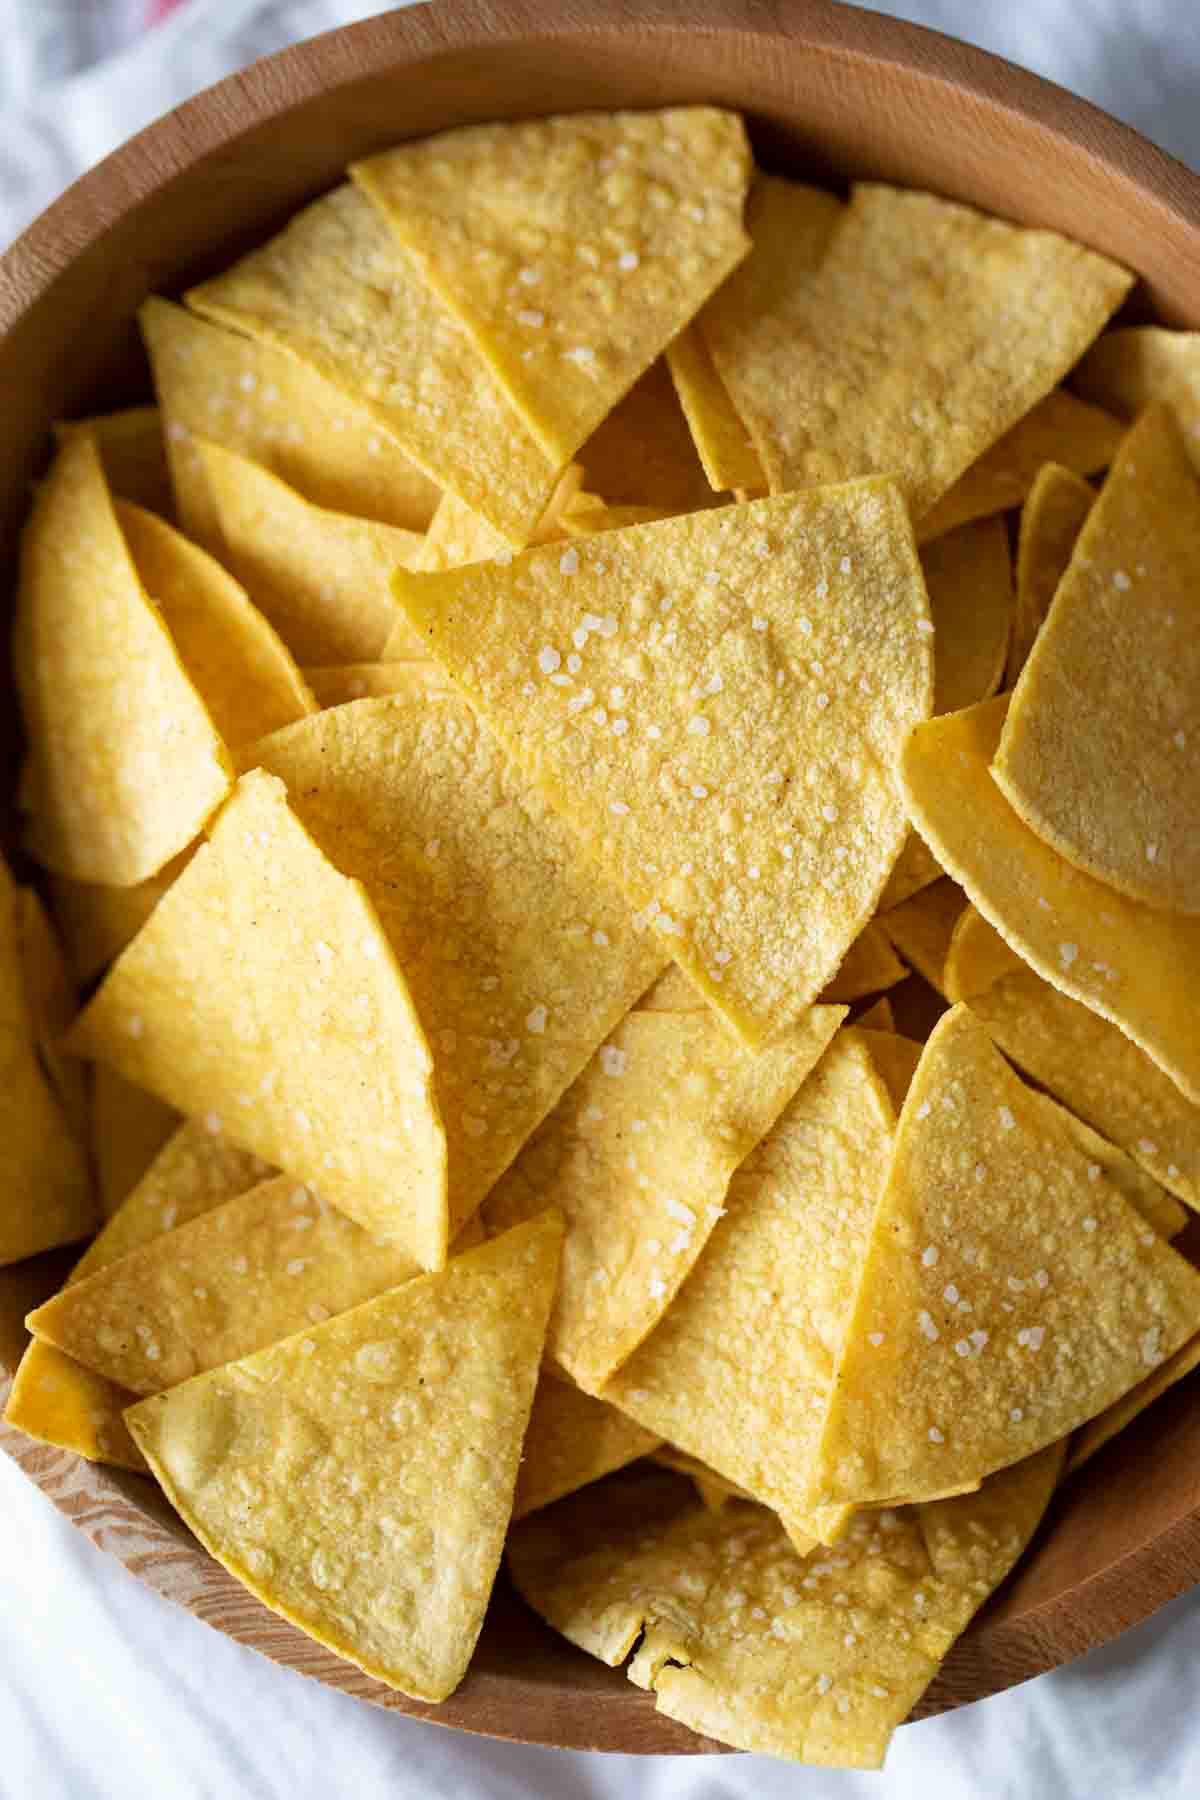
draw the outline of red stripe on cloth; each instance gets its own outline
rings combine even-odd
[[[149,0],[149,13],[148,24],[154,24],[160,22],[180,4],[183,0]]]

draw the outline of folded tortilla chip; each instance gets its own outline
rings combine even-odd
[[[543,1370],[537,1385],[524,1442],[513,1507],[513,1520],[522,1518],[656,1450],[660,1440],[614,1408]]]
[[[353,178],[376,205],[422,277],[457,319],[550,461],[569,461],[750,249],[741,219],[753,164],[739,115],[709,107],[681,107],[659,111],[588,113],[518,122],[469,126],[409,142],[352,166]]]
[[[170,518],[173,510],[173,495],[161,414],[156,406],[140,406],[84,419],[59,423],[55,428],[56,441],[63,443],[73,434],[85,433],[94,439],[112,495]]]
[[[849,1003],[895,985],[904,979],[907,971],[895,953],[888,935],[877,920],[871,919],[862,929],[849,947],[835,975],[822,992],[820,998],[823,1003]]]
[[[900,495],[890,482],[879,481],[707,511],[530,552],[507,567],[486,564],[438,575],[396,575],[396,591],[427,642],[531,779],[572,824],[584,846],[748,1045],[760,1044],[812,1004],[871,915],[906,829],[893,773],[899,745],[931,700],[930,627],[924,589]]]
[[[401,972],[368,895],[327,861],[291,809],[282,781],[260,771],[244,776],[202,846],[77,1021],[67,1045],[77,1053],[96,1057],[195,1116],[212,1115],[240,1144],[315,1186],[360,1223],[408,1249],[422,1266],[441,1266],[447,1245],[446,1142],[434,1095],[432,1058]]]
[[[660,356],[638,380],[578,451],[588,488],[610,506],[633,505],[653,507],[661,517],[684,513],[718,504],[703,469],[666,360]]]
[[[517,548],[528,542],[567,456],[549,459],[523,425],[462,327],[416,274],[383,218],[353,184],[344,184],[297,214],[279,235],[185,297],[202,315],[289,353],[347,396],[440,488],[451,488]]]
[[[969,901],[960,911],[953,926],[943,962],[941,990],[951,1004],[982,994],[1004,976],[1021,970],[1024,966],[1021,959]]]
[[[942,995],[946,996],[945,967],[955,928],[967,903],[961,889],[949,878],[944,877],[881,916],[878,926],[910,967],[918,971],[924,979]]]
[[[1015,608],[1004,681],[1005,688],[1015,685],[1049,611],[1057,588],[1069,564],[1079,533],[1097,496],[1087,482],[1059,463],[1046,463],[1037,475],[1022,509],[1018,543]]]
[[[767,480],[756,450],[717,370],[697,321],[690,323],[666,350],[666,362],[700,462],[711,488],[718,491],[742,490],[759,494],[766,492]]]
[[[1067,1472],[1072,1473],[1083,1465],[1153,1403],[1200,1364],[1200,1333],[1111,1407],[1081,1428],[1071,1441]]]
[[[1012,698],[991,772],[1024,821],[1078,868],[1147,905],[1200,915],[1200,783],[1194,779],[1200,672],[1200,488],[1171,413],[1160,403],[1131,429],[1084,528]]]
[[[1200,1275],[1147,1225],[1102,1172],[1095,1178],[1067,1125],[1022,1086],[966,1006],[960,1005],[942,1018],[928,1042],[902,1111],[890,1174],[879,1202],[816,1459],[815,1491],[825,1501],[864,1505],[897,1491],[915,1497],[987,1475],[1057,1441],[1113,1402],[1194,1334],[1200,1324]]]
[[[1108,331],[1100,338],[1074,372],[1073,380],[1081,394],[1131,420],[1157,400],[1170,405],[1200,475],[1200,334],[1144,325]]]
[[[79,882],[69,877],[49,874],[47,883],[55,923],[62,935],[76,979],[82,986],[91,982],[139,932],[162,896],[183,869],[192,853],[191,845],[150,878],[131,887],[117,888],[95,883]]]
[[[329,666],[309,666],[303,671],[305,680],[321,708],[342,705],[358,699],[383,697],[406,689],[410,679],[408,663],[383,661]]]
[[[562,1272],[547,1337],[547,1356],[580,1386],[593,1394],[631,1355],[669,1310],[721,1216],[734,1171],[769,1130],[810,1072],[844,1016],[844,1008],[816,1007],[756,1057],[749,1057],[712,1013],[632,1012],[609,1037],[484,1202],[483,1219],[492,1236],[554,1203],[566,1219]]]
[[[38,896],[33,888],[22,888],[18,896],[18,929],[21,963],[25,978],[28,1015],[38,1056],[51,1087],[77,1140],[86,1146],[91,1128],[91,1101],[86,1066],[62,1052],[60,1042],[77,1012],[78,996],[57,937]]]
[[[15,673],[33,761],[35,808],[26,819],[26,843],[33,856],[62,875],[117,886],[128,886],[155,874],[192,840],[229,789],[231,770],[225,746],[138,578],[119,528],[93,439],[81,433],[61,448],[38,495],[23,537],[14,644]]]
[[[986,518],[961,526],[922,548],[921,558],[934,626],[934,714],[955,711],[993,695],[1003,678],[1014,604],[1011,564],[1006,523],[1000,518]]]
[[[558,1261],[561,1227],[549,1215],[301,1335],[140,1403],[126,1414],[128,1426],[173,1505],[211,1553],[267,1606],[387,1684],[424,1701],[444,1700],[462,1678],[478,1636],[503,1547]]]

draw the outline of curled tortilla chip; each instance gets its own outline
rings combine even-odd
[[[1018,544],[1016,600],[1004,682],[1005,687],[1012,687],[1022,671],[1068,565],[1080,531],[1097,497],[1086,481],[1058,463],[1047,463],[1038,473],[1022,509]]]
[[[79,882],[65,876],[49,874],[48,885],[54,921],[61,933],[77,981],[82,985],[90,983],[124,949],[146,922],[157,903],[189,861],[193,846],[188,847],[153,876],[131,887],[116,888],[96,883]]]
[[[959,912],[951,931],[942,966],[941,990],[950,1004],[971,999],[987,990],[1003,977],[1025,967],[1021,959],[988,921],[968,902]]]
[[[142,406],[84,419],[61,423],[54,428],[57,441],[61,444],[74,434],[85,433],[94,439],[111,493],[118,499],[131,502],[169,518],[174,507],[161,414],[156,406]]]
[[[660,1441],[614,1408],[543,1370],[538,1381],[524,1442],[513,1507],[513,1520],[520,1519],[656,1450]]]
[[[717,370],[697,322],[692,321],[669,346],[666,355],[671,377],[699,459],[711,488],[718,491],[740,490],[762,494],[768,484],[758,454]]]
[[[1151,908],[1124,896],[1068,863],[1023,822],[991,777],[990,765],[1001,734],[1008,698],[1001,697],[965,711],[933,720],[914,731],[901,759],[901,781],[914,822],[941,862],[979,910],[1029,966],[1063,992],[1115,1024],[1159,1066],[1194,1105],[1200,1105],[1200,1041],[1195,1028],[1193,996],[1200,984],[1200,920]]]
[[[172,1504],[213,1555],[271,1609],[389,1685],[424,1701],[444,1700],[461,1680],[478,1636],[503,1548],[557,1265],[561,1228],[551,1214],[304,1333],[140,1403],[126,1414],[128,1426]],[[246,1507],[247,1483],[258,1499]]]
[[[1014,601],[1007,528],[1003,519],[989,518],[963,525],[922,548],[921,557],[934,625],[934,714],[955,711],[991,696],[999,686],[1004,672]]]
[[[1171,330],[1138,325],[1105,332],[1084,358],[1072,376],[1080,394],[1132,420],[1155,402],[1165,402],[1172,410],[1199,476],[1200,471],[1200,333]]]
[[[895,953],[887,933],[876,920],[870,920],[850,945],[837,972],[819,996],[824,1004],[849,1003],[895,985],[904,979],[907,970]]]
[[[878,926],[910,967],[918,971],[924,980],[946,997],[945,967],[955,928],[967,903],[961,889],[949,878],[942,878],[881,916]]]

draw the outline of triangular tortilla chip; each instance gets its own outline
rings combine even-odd
[[[825,1535],[808,1519],[811,1478],[836,1357],[851,1306],[874,1209],[890,1160],[895,1116],[865,1044],[841,1032],[778,1121],[732,1179],[722,1216],[677,1297],[651,1336],[606,1384],[602,1396],[815,1536]]]
[[[916,520],[921,520],[964,472],[1066,374],[1125,296],[1132,279],[1120,266],[1053,233],[1023,229],[928,194],[860,183],[817,265],[774,314],[769,350],[758,367],[753,410],[706,322],[701,321],[719,368],[750,430],[775,492],[886,471],[898,480]]]
[[[520,421],[462,328],[416,274],[380,214],[356,188],[347,183],[297,214],[282,233],[220,275],[187,294],[188,303],[203,315],[292,354],[369,415],[440,488],[449,488],[518,547],[528,540],[549,498],[563,461],[548,459]]]
[[[1088,483],[1061,464],[1046,463],[1037,475],[1022,509],[1018,541],[1016,599],[1004,681],[1005,688],[1015,685],[1048,613],[1060,581],[1070,561],[1078,535],[1097,497]]]
[[[1103,1175],[1091,1179],[1088,1161],[1059,1117],[1036,1103],[966,1007],[958,1006],[940,1020],[928,1043],[901,1114],[891,1171],[878,1206],[816,1460],[816,1490],[824,1500],[864,1505],[899,1491],[915,1497],[987,1475],[1055,1442],[1118,1398],[1194,1333],[1200,1323],[1200,1274],[1161,1240]]]
[[[131,1408],[126,1422],[175,1508],[212,1554],[262,1601],[313,1637],[393,1687],[425,1701],[444,1700],[461,1680],[478,1636],[503,1547],[558,1261],[562,1226],[548,1215],[327,1323]],[[247,1482],[259,1498],[246,1507]]]
[[[951,1004],[970,999],[984,992],[1005,975],[1021,970],[1024,966],[1021,959],[969,901],[959,912],[951,932],[942,967],[941,991]]]
[[[877,913],[882,914],[903,902],[942,877],[944,871],[922,839],[916,832],[909,830],[879,900]]]
[[[1200,1038],[1195,1029],[1194,995],[1200,987],[1200,920],[1149,907],[1126,897],[1066,862],[1021,820],[989,773],[1009,699],[1001,697],[966,711],[934,720],[914,731],[901,759],[901,782],[913,820],[940,860],[978,909],[1027,964],[1055,986],[1117,1025],[1163,1069],[1193,1104],[1200,1104]]]
[[[1170,405],[1200,476],[1200,333],[1142,326],[1117,329],[1104,334],[1074,371],[1073,380],[1081,394],[1131,420],[1157,400]]]
[[[421,1273],[413,1258],[398,1245],[375,1241],[363,1228],[287,1175],[256,1185],[112,1263],[89,1271],[31,1313],[26,1322],[34,1335],[135,1394],[157,1393],[193,1376],[263,1348],[296,1331],[343,1312]]]
[[[872,913],[906,829],[892,770],[905,732],[927,712],[931,695],[930,620],[908,524],[897,489],[884,480],[707,511],[530,552],[506,568],[489,563],[439,575],[396,575],[396,591],[433,653],[448,667],[509,752],[573,826],[587,849],[744,1040],[756,1046],[811,1005]]]
[[[820,1549],[800,1557],[772,1515],[736,1503],[715,1513],[690,1508],[672,1517],[672,1495],[631,1476],[576,1497],[520,1526],[510,1541],[509,1565],[521,1596],[572,1642],[615,1667],[637,1646],[628,1677],[655,1693],[659,1711],[736,1747],[826,1766],[878,1768],[894,1730],[908,1716],[951,1646],[987,1595],[999,1585],[1027,1545],[1051,1497],[1063,1462],[1061,1445],[990,1479],[977,1494],[909,1509],[865,1512],[834,1555]]]
[[[1013,695],[993,765],[993,777],[1026,823],[1077,867],[1147,905],[1200,915],[1200,784],[1195,778],[1197,696],[1200,692],[1200,487],[1168,409],[1161,405],[1149,410],[1129,433],[1086,524]]]
[[[72,435],[83,433],[93,437],[109,487],[115,497],[137,504],[169,518],[173,510],[173,495],[160,410],[154,406],[142,406],[55,425],[56,440],[62,444]]]
[[[835,975],[822,992],[820,998],[823,1003],[849,1003],[897,984],[904,979],[907,971],[896,955],[887,934],[876,920],[869,920],[850,945]]]
[[[741,117],[707,106],[658,111],[587,113],[524,122],[469,126],[419,139],[352,165],[354,179],[379,209],[424,280],[455,315],[550,461],[568,461],[751,248],[741,220],[753,164]]]
[[[91,1123],[91,1100],[86,1068],[76,1059],[63,1054],[59,1044],[77,1012],[78,999],[60,944],[38,896],[33,888],[22,888],[18,898],[18,927],[21,962],[26,984],[28,1013],[36,1050],[51,1087],[78,1141],[87,1144]]]
[[[440,491],[403,453],[390,432],[382,430],[371,412],[284,351],[219,327],[159,298],[149,298],[138,313],[161,407],[177,513],[182,530],[217,557],[223,551],[214,504],[192,439],[198,435],[264,465],[313,504],[414,532],[426,529]]]
[[[697,321],[691,322],[667,349],[666,358],[676,393],[710,488],[719,491],[740,490],[760,494],[766,492],[767,480],[756,450],[717,370]]]
[[[612,1407],[543,1370],[538,1382],[524,1442],[513,1507],[513,1519],[520,1519],[656,1450],[660,1440]]]
[[[1200,1335],[1197,1335],[1152,1373],[1112,1406],[1082,1427],[1074,1436],[1071,1443],[1067,1472],[1073,1473],[1173,1386],[1200,1365]]]
[[[922,548],[921,558],[934,626],[934,714],[955,711],[991,696],[1003,678],[1014,600],[1007,527],[1002,518],[988,518],[964,525]]]
[[[433,1092],[432,1059],[403,978],[368,895],[329,863],[290,809],[282,781],[257,771],[243,777],[201,848],[83,1012],[68,1041],[75,1053],[96,1057],[195,1116],[213,1115],[237,1142],[315,1186],[361,1224],[403,1244],[422,1265],[441,1266],[447,1250],[446,1143]]]
[[[598,882],[568,830],[512,765],[443,674],[412,664],[404,692],[327,711],[256,746],[255,759],[289,785],[293,809],[336,868],[362,882],[403,971],[435,1060],[432,1083],[446,1131],[452,1237],[667,959],[655,935],[635,931],[622,897]]]
[[[409,663],[404,661],[390,662],[384,661],[319,667],[309,666],[303,672],[305,680],[322,709],[366,698],[379,698],[406,690],[410,682]]]
[[[816,1007],[758,1056],[749,1058],[712,1013],[631,1012],[604,1044],[486,1199],[482,1217],[491,1236],[533,1215],[550,1202],[561,1208],[566,1221],[563,1267],[547,1339],[547,1356],[579,1385],[593,1394],[628,1359],[668,1310],[722,1215],[733,1172],[770,1129],[826,1047],[845,1011]]]
[[[955,927],[967,903],[961,889],[950,879],[942,878],[886,913],[879,920],[879,927],[906,962],[940,993],[945,994],[945,965]]]
[[[1084,1121],[1119,1146],[1164,1187],[1200,1212],[1200,1107],[1183,1096],[1176,1085],[1121,1030],[1039,978],[1031,969],[1012,973],[971,1000],[971,1009],[1006,1055],[1032,1079]]]
[[[402,619],[388,585],[396,566],[413,564],[424,543],[418,534],[313,506],[266,469],[199,437],[194,440],[220,525],[224,560],[300,662],[370,661],[379,657]],[[420,643],[410,639],[408,653],[422,654]]]
[[[917,528],[918,541],[923,544],[971,520],[990,516],[1020,506],[1032,489],[1039,469],[1051,460],[1080,476],[1093,474],[1109,466],[1124,435],[1120,421],[1096,407],[1085,404],[1066,389],[1055,389],[1039,402],[974,463],[935,506],[920,519]]]
[[[90,983],[138,933],[158,902],[189,860],[193,846],[189,846],[155,875],[131,887],[115,888],[52,874],[47,879],[55,923],[62,934],[76,979],[82,985]]]
[[[96,1168],[101,1210],[105,1219],[111,1219],[146,1173],[152,1163],[181,1124],[179,1110],[104,1064],[95,1064],[92,1081],[92,1151]]]
[[[231,769],[225,748],[162,623],[141,586],[113,511],[94,441],[79,434],[61,449],[38,495],[23,538],[14,645],[17,683],[34,762],[36,809],[26,821],[26,843],[39,862],[77,879],[125,887],[153,875],[192,840],[229,789]]]
[[[120,501],[115,510],[139,577],[167,626],[185,668],[227,746],[237,747],[316,711],[315,702],[285,644],[235,580],[212,557],[153,514]]]
[[[612,507],[628,504],[652,507],[663,517],[688,512],[717,504],[702,468],[665,359],[659,358],[639,379],[580,449],[579,455],[588,488]]]
[[[850,1028],[869,1052],[871,1061],[884,1086],[897,1118],[902,1108],[922,1053],[922,1044],[898,1032],[892,1026],[882,1030],[868,1023],[869,1014],[865,1014]]]

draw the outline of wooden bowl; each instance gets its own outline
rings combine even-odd
[[[144,133],[81,180],[0,261],[0,383],[6,419],[0,442],[0,518],[10,562],[33,475],[46,457],[50,422],[139,398],[149,385],[132,319],[146,293],[176,290],[266,235],[302,202],[337,181],[350,158],[450,125],[575,109],[710,101],[745,111],[762,161],[795,175],[835,182],[866,175],[938,191],[1025,223],[1054,227],[1125,262],[1141,273],[1149,311],[1167,324],[1200,326],[1200,180],[1111,119],[1047,83],[946,38],[819,0],[639,0],[611,10],[604,0],[576,0],[550,17],[538,0],[465,0],[388,15],[298,46],[226,80]],[[500,1580],[471,1674],[442,1707],[421,1706],[385,1689],[266,1611],[199,1548],[148,1481],[40,1446],[4,1426],[2,1445],[64,1513],[160,1592],[277,1661],[386,1707],[494,1736],[579,1748],[686,1753],[720,1748],[657,1714],[651,1697],[549,1633]],[[1193,1375],[1063,1489],[1032,1554],[958,1644],[920,1711],[963,1704],[1042,1672],[1109,1640],[1200,1578],[1200,1385]],[[22,1314],[62,1277],[62,1256],[0,1273],[0,1358],[10,1371],[23,1345]]]

